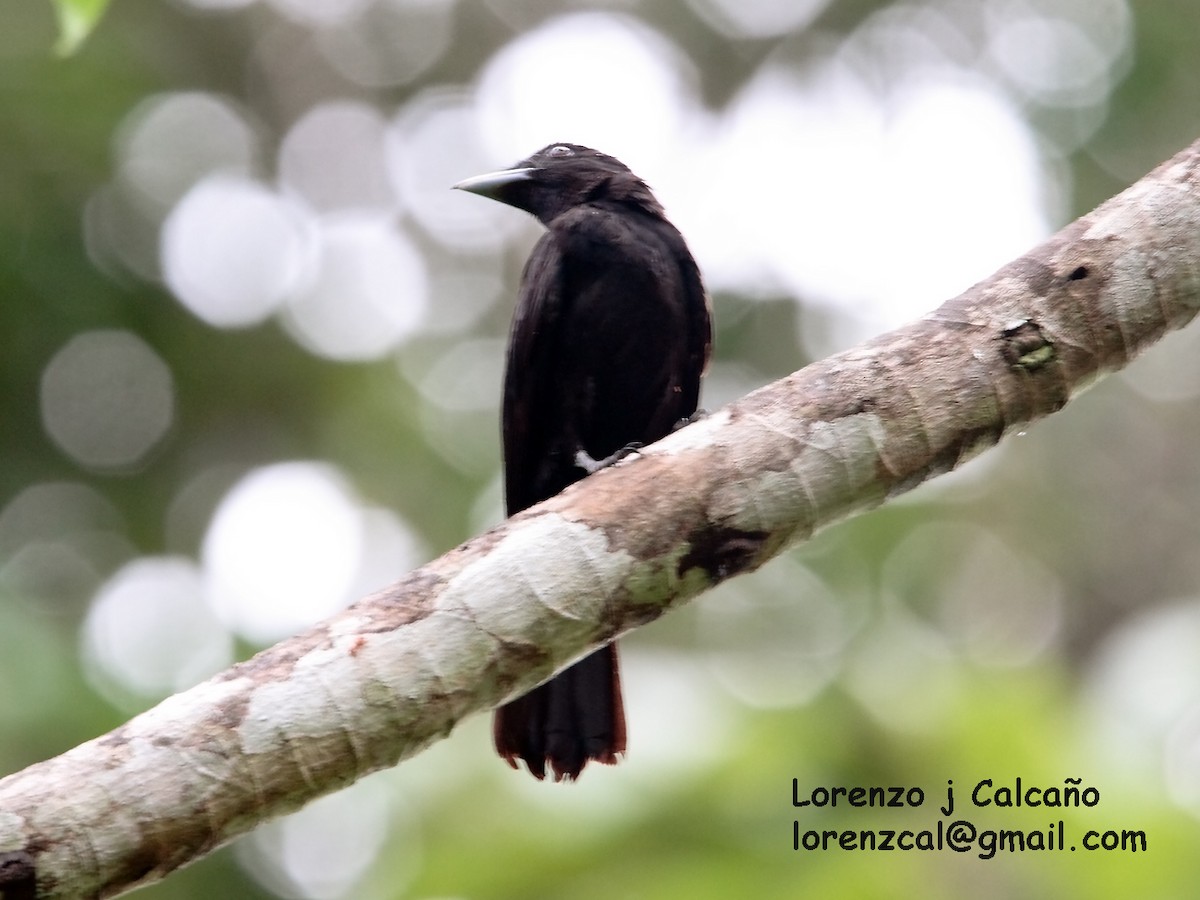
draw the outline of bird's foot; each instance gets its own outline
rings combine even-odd
[[[575,464],[589,475],[614,464],[629,455],[641,449],[643,444],[639,442],[634,442],[624,446],[612,454],[600,460],[595,460],[583,448],[577,451],[575,457]]]
[[[703,408],[698,408],[689,416],[682,418],[675,422],[671,429],[673,433],[685,427],[708,417],[710,412]]]

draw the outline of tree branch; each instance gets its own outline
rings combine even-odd
[[[332,619],[164,702],[114,731],[0,781],[0,896],[26,896],[36,875],[37,897],[112,896],[159,878],[262,822],[420,751],[464,718],[524,691],[596,646],[655,618],[727,578],[755,568],[823,526],[910,489],[996,443],[1006,433],[1061,408],[1075,392],[1192,318],[1200,301],[1200,141],[1089,215],[919,321],[795,373],[752,394],[462,545]]]

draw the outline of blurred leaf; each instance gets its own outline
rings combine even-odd
[[[500,516],[498,386],[457,374],[463,346],[499,359],[519,273],[537,229],[497,236],[497,245],[450,246],[410,216],[422,196],[474,171],[450,156],[471,112],[462,87],[495,76],[494,57],[557,15],[613,3],[305,4],[199,14],[194,4],[130,0],[8,2],[0,35],[0,240],[0,336],[0,734],[0,772],[11,771],[111,729],[127,715],[96,692],[78,635],[90,596],[130,559],[171,553],[200,560],[215,508],[245,473],[281,462],[315,460],[338,467],[372,514],[385,509],[411,525],[432,556]],[[486,716],[384,776],[396,816],[377,866],[348,896],[371,900],[440,896],[590,900],[596,897],[1009,897],[1175,897],[1200,875],[1198,806],[1189,788],[1196,657],[1185,636],[1160,649],[1161,623],[1187,622],[1200,594],[1200,487],[1191,440],[1200,429],[1200,354],[1186,341],[1145,354],[1141,376],[1107,379],[1037,428],[908,497],[823,532],[780,564],[725,586],[731,614],[713,617],[696,604],[630,636],[628,658],[665,651],[694,661],[688,682],[709,727],[694,733],[655,666],[628,674],[633,752],[620,768],[588,772],[578,785],[537,785],[492,756]],[[678,78],[702,99],[699,135],[735,128],[768,77],[815,78],[841,41],[901,32],[921,40],[883,40],[884,56],[915,61],[923,79],[943,70],[960,79],[976,47],[984,78],[1002,94],[991,33],[1069,37],[1071,47],[1099,20],[1129,29],[1111,76],[1121,81],[1099,106],[1038,106],[1019,90],[1014,102],[1048,130],[1063,218],[1088,211],[1200,133],[1200,85],[1192,64],[1200,4],[1100,4],[1068,19],[1032,8],[982,26],[972,5],[923,0],[827,3],[811,28],[749,37],[737,22],[778,23],[792,5],[722,0],[674,4],[620,3],[620,22],[653,29],[682,60]],[[297,176],[354,201],[374,171],[350,134],[333,134],[322,157],[294,157],[293,123],[328,108],[351,108],[392,139],[406,179],[399,209],[378,207],[427,257],[430,327],[375,361],[333,362],[297,344],[287,318],[236,331],[211,327],[170,297],[158,270],[161,224],[188,189],[216,167],[276,188]],[[1104,792],[1099,808],[1063,811],[1068,830],[1145,829],[1154,854],[1029,854],[986,861],[969,854],[798,853],[792,846],[791,778],[805,786],[919,784],[930,798],[920,810],[810,809],[811,827],[841,830],[927,824],[951,777],[964,804],[976,780],[1019,776],[1049,784],[1077,775]],[[135,469],[94,472],[61,449],[46,432],[40,384],[51,361],[75,337],[113,328],[136,336],[170,367],[176,404],[171,432]],[[710,411],[846,341],[846,315],[820,295],[803,304],[772,280],[744,294],[728,278],[716,289],[717,355],[703,398]],[[285,895],[289,857],[225,850],[135,895],[164,900]],[[874,241],[770,193],[780,232],[796,227],[795,255],[813,254],[808,235],[833,228],[858,249],[862,266],[884,266]],[[700,191],[740,184],[744,210],[757,201],[737,161],[703,145]],[[1012,610],[1036,610],[1045,598],[1046,643],[1011,658]],[[854,215],[910,220],[831,168],[830,177]],[[793,694],[749,694],[723,662],[735,650],[758,682],[773,672]],[[981,811],[980,827],[1046,827],[1045,810]],[[797,147],[758,136],[749,149],[782,157]],[[334,28],[323,14],[293,15],[299,7],[355,10]],[[1067,99],[1095,100],[1086,69]],[[671,179],[666,158],[644,162],[646,177]],[[1138,626],[1164,603],[1184,613]],[[1074,126],[1084,144],[1056,144]]]
[[[93,30],[107,8],[109,0],[52,0],[59,25],[59,39],[56,46],[56,52],[60,55],[65,56],[74,53]]]

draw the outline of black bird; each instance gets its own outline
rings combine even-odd
[[[511,169],[467,179],[454,187],[492,198],[531,213],[547,227],[525,266],[510,335],[503,399],[503,441],[507,511],[511,515],[549,497],[639,445],[657,441],[694,414],[711,346],[711,316],[699,271],[683,239],[645,183],[616,159],[584,146],[563,143],[547,146]],[[557,780],[576,778],[589,759],[612,765],[624,751],[626,735],[615,647],[610,643],[525,695],[497,709],[494,725],[495,748],[515,769],[522,758],[535,778],[544,778],[548,764]]]

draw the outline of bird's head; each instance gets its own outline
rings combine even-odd
[[[547,146],[512,168],[473,177],[457,183],[453,187],[494,199],[531,213],[547,225],[564,212],[584,204],[605,201],[629,204],[653,213],[661,213],[661,208],[646,185],[619,160],[582,145],[557,142]]]

